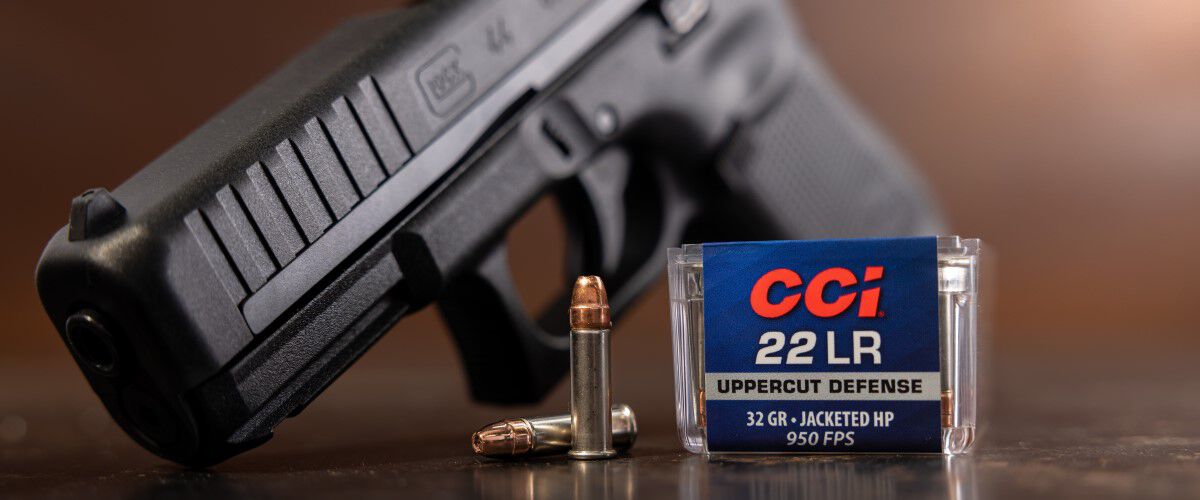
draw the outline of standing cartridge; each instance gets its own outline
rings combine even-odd
[[[946,237],[724,243],[689,245],[668,250],[668,265],[675,361],[677,420],[684,448],[695,453],[915,452],[956,454],[966,452],[974,442],[976,423],[976,376],[980,240]]]

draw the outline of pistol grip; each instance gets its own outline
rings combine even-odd
[[[945,225],[925,186],[907,160],[841,92],[814,55],[801,46],[795,80],[782,92],[769,101],[759,115],[740,124],[719,165],[720,174],[738,196],[753,213],[736,216],[757,221],[767,232],[734,237],[788,239],[939,234]]]

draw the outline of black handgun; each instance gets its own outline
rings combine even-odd
[[[457,340],[475,399],[493,403],[536,402],[561,378],[569,361],[562,317],[567,291],[540,318],[524,313],[506,264],[505,232],[539,197],[554,196],[568,226],[568,275],[596,274],[607,282],[614,312],[623,310],[661,274],[667,248],[683,241],[917,234],[935,233],[942,223],[921,182],[902,158],[842,96],[798,35],[782,1],[628,0],[433,1],[348,23],[302,54],[116,189],[87,191],[71,203],[69,223],[50,240],[37,269],[37,286],[46,310],[114,420],[142,446],[166,459],[193,466],[210,465],[265,442],[283,419],[300,411],[401,317],[435,301]]]

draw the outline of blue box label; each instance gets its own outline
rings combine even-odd
[[[725,243],[703,244],[705,403],[708,450],[718,452],[941,452],[940,399],[941,395],[937,292],[936,237],[913,238]]]

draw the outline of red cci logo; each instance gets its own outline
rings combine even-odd
[[[789,289],[800,287],[803,283],[801,276],[792,270],[781,268],[770,271],[758,279],[750,293],[750,304],[755,313],[764,318],[777,318],[791,312],[804,298],[804,307],[816,317],[827,318],[838,315],[849,309],[860,293],[856,292],[844,293],[831,302],[825,301],[824,294],[827,287],[834,283],[843,288],[860,283],[854,273],[846,268],[834,267],[820,272],[813,277],[803,292],[798,291],[784,296],[779,302],[771,302],[767,295],[773,286],[780,284]],[[880,288],[876,287],[862,291],[858,311],[858,317],[875,317],[879,315],[878,308]],[[884,266],[867,266],[864,272],[862,282],[866,283],[880,280],[883,276]]]

